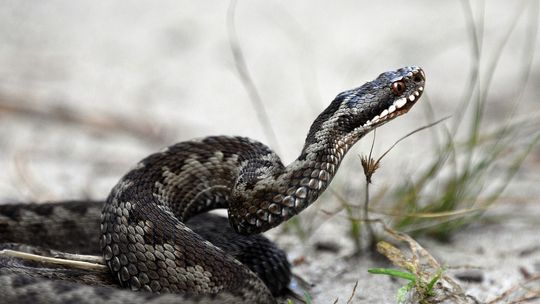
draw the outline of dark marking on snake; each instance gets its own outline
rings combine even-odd
[[[245,137],[214,136],[176,144],[143,159],[116,184],[105,202],[77,202],[36,205],[0,205],[0,242],[7,246],[12,242],[80,252],[101,252],[111,273],[110,280],[132,291],[116,288],[109,283],[93,286],[87,284],[87,274],[70,275],[68,270],[50,275],[35,275],[31,266],[7,259],[0,258],[0,291],[7,302],[60,303],[99,303],[117,301],[128,303],[171,303],[181,301],[185,303],[275,303],[274,295],[286,287],[290,279],[290,267],[283,252],[265,238],[258,234],[276,226],[302,211],[316,200],[332,181],[345,155],[354,144],[371,130],[407,112],[421,96],[424,89],[425,75],[419,67],[407,67],[380,74],[376,79],[359,87],[340,93],[314,121],[307,135],[304,147],[296,160],[286,166],[270,148],[259,142]],[[216,208],[227,208],[229,220],[215,216],[205,218],[192,228],[188,224],[208,214],[201,214]]]

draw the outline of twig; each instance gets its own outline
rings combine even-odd
[[[353,303],[352,302],[352,300],[356,292],[356,291],[358,284],[358,280],[357,280],[354,286],[351,294],[347,302],[347,304]]]
[[[235,16],[236,0],[231,0],[228,11],[227,18],[227,26],[229,39],[229,43],[233,56],[235,65],[241,81],[249,96],[256,113],[259,122],[266,136],[274,150],[278,153],[280,152],[279,144],[263,102],[259,94],[251,77],[245,61],[244,56],[237,37],[234,16]]]
[[[417,279],[415,282],[416,292],[426,292],[424,284],[418,279],[421,278],[432,280],[432,276],[428,270],[430,268],[440,274],[439,282],[448,284],[451,288],[440,287],[436,289],[440,293],[431,295],[433,303],[438,303],[443,302],[442,299],[450,299],[454,303],[470,303],[469,298],[463,291],[461,286],[450,277],[441,272],[442,268],[436,259],[425,249],[411,237],[406,234],[394,230],[390,228],[381,220],[378,221],[382,225],[384,230],[394,239],[407,243],[412,254],[411,258],[406,258],[402,252],[388,243],[381,242],[380,248],[387,250],[386,253],[382,252],[388,258],[397,266],[405,269],[414,274]],[[426,293],[421,296],[426,296]]]
[[[369,187],[371,180],[372,174],[377,170],[379,166],[378,162],[373,163],[372,158],[372,154],[376,137],[376,128],[373,132],[373,138],[367,162],[364,160],[361,161],[363,166],[366,179],[365,188],[365,198],[363,212],[363,217],[365,221],[368,234],[368,238],[367,242],[369,245],[369,247],[373,252],[376,248],[376,240],[375,233],[369,221],[369,198],[370,200]]]
[[[56,258],[33,254],[28,253],[14,250],[5,249],[0,251],[0,255],[12,257],[21,259],[34,261],[43,263],[47,263],[72,268],[95,271],[103,272],[107,272],[108,268],[103,263],[103,259],[100,257],[94,256],[96,257],[72,254],[68,255],[73,259],[68,259]]]
[[[85,262],[96,264],[105,265],[104,260],[102,256],[88,255],[75,254],[63,252],[56,251],[52,251],[53,258],[57,258],[65,260],[71,260]]]
[[[475,208],[471,208],[459,209],[451,211],[424,212],[416,212],[412,213],[406,212],[396,212],[385,210],[376,210],[370,209],[370,213],[371,212],[388,216],[397,217],[403,217],[426,218],[440,218],[466,215],[471,213],[487,211],[487,207],[477,207]]]

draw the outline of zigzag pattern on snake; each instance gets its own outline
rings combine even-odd
[[[181,299],[191,303],[211,301],[237,303],[276,303],[270,290],[255,273],[217,245],[205,239],[185,224],[191,217],[216,208],[227,208],[230,226],[239,234],[250,235],[266,231],[299,213],[316,200],[332,181],[345,154],[359,139],[375,128],[408,111],[420,97],[424,89],[425,75],[419,67],[406,67],[383,73],[374,80],[354,89],[340,93],[312,124],[299,157],[286,167],[278,156],[267,146],[251,139],[242,137],[215,136],[176,144],[145,158],[123,177],[112,190],[103,207],[101,218],[99,246],[108,267],[121,286],[140,292],[133,293],[108,287],[92,287],[57,281],[45,281],[26,273],[15,272],[17,265],[5,265],[0,272],[0,289],[7,299],[22,302],[21,298],[34,302],[66,302],[84,298],[85,303],[97,303],[117,301],[142,302],[153,301],[166,303]],[[280,267],[286,273],[284,281],[289,281],[289,268],[282,263]],[[7,242],[1,233],[0,242]],[[0,219],[0,234],[3,225]]]

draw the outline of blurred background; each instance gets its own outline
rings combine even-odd
[[[361,85],[385,71],[409,65],[422,66],[427,76],[426,94],[410,113],[378,129],[372,155],[376,158],[405,134],[444,117],[452,116],[440,124],[406,138],[384,158],[370,185],[372,217],[381,217],[394,226],[411,233],[435,226],[425,234],[447,241],[462,242],[464,248],[471,248],[471,239],[460,239],[458,230],[468,228],[496,202],[501,213],[524,225],[507,235],[513,241],[518,233],[530,233],[523,243],[538,244],[540,179],[540,151],[535,143],[540,133],[540,59],[538,55],[538,1],[304,1],[239,1],[233,9],[228,1],[126,1],[2,0],[0,8],[0,202],[103,198],[123,173],[144,156],[176,142],[209,135],[239,135],[253,137],[277,150],[286,164],[299,154],[311,122],[339,92]],[[381,301],[392,300],[395,282],[367,275],[365,265],[344,260],[338,265],[334,256],[345,257],[358,250],[350,217],[360,219],[360,211],[347,209],[363,203],[365,179],[358,155],[368,155],[373,139],[372,133],[351,150],[332,186],[337,195],[326,194],[311,211],[309,221],[300,219],[276,233],[293,258],[308,257],[297,269],[314,286],[314,303],[326,303],[350,293],[355,280],[371,279],[359,288],[355,299]],[[466,289],[483,300],[519,281],[516,265],[509,265],[504,282],[484,283]],[[467,222],[460,216],[429,222],[403,214],[396,216],[396,210],[428,213],[465,211]],[[449,246],[426,239],[446,262],[476,265],[479,259],[462,260],[473,253],[453,258]],[[309,261],[322,253],[312,248],[331,239],[339,249],[318,265]],[[538,247],[525,263],[528,270],[540,272]],[[249,89],[250,79],[265,109],[261,110]],[[336,285],[335,277],[352,268]],[[294,232],[292,237],[279,236],[285,230]],[[497,236],[509,229],[503,226],[493,234]],[[384,288],[382,293],[367,292],[373,288]],[[515,257],[518,265],[525,260]]]

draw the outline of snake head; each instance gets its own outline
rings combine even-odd
[[[400,115],[407,113],[410,109],[418,100],[423,93],[425,82],[425,74],[421,68],[412,66],[414,67],[406,67],[380,74],[375,80],[366,83],[360,87],[339,94],[335,100],[341,100],[340,107],[347,115],[351,121],[350,126],[364,134]]]
[[[302,154],[305,155],[316,146],[310,147],[309,143],[317,142],[325,138],[339,138],[349,146],[375,128],[399,116],[408,112],[419,99],[423,92],[425,83],[425,75],[421,67],[403,67],[397,70],[385,72],[379,75],[375,80],[368,82],[361,86],[338,94],[332,102],[317,118],[312,125],[307,137],[305,146]]]

